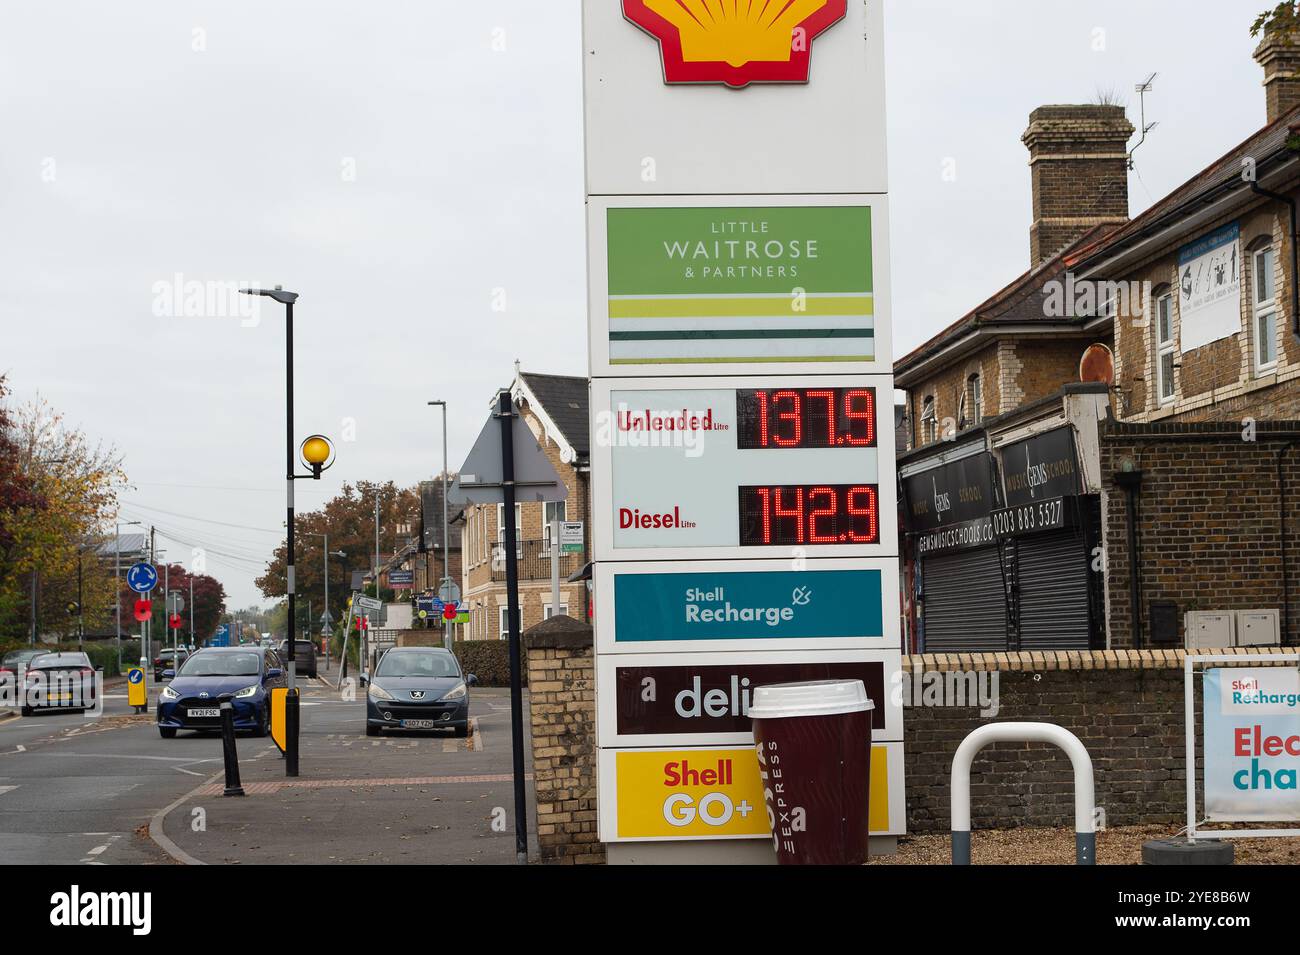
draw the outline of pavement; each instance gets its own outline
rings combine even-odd
[[[245,797],[224,797],[221,736],[183,733],[171,740],[161,740],[150,714],[134,716],[126,705],[126,684],[106,680],[104,713],[96,718],[64,713],[7,719],[0,709],[0,861],[17,864],[143,864],[515,863],[515,845],[508,689],[471,689],[471,735],[460,740],[445,732],[364,734],[364,694],[349,699],[333,688],[334,674],[322,670],[319,680],[302,680],[300,776],[286,779],[282,757],[272,741],[240,736],[236,742]],[[529,793],[529,827],[534,825],[535,809]]]

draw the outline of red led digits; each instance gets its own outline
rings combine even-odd
[[[837,416],[836,412],[837,406],[836,391],[825,389],[807,391],[807,398],[825,400],[827,404],[826,424],[827,428],[827,446],[832,447],[845,442],[838,440],[836,425]]]
[[[811,510],[809,514],[809,533],[808,538],[810,543],[839,543],[839,538],[834,531],[839,499],[838,495],[833,487],[825,486],[820,486],[812,489],[809,493],[810,503],[815,499],[820,497],[826,500],[825,506]],[[817,521],[819,517],[828,517],[832,519],[830,523],[831,532],[824,534],[819,532]]]
[[[802,443],[802,404],[799,391],[793,390],[783,390],[775,393],[772,398],[774,409],[783,399],[791,403],[791,409],[784,411],[779,411],[777,416],[779,420],[791,422],[792,427],[790,436],[784,437],[779,434],[774,434],[772,440],[778,447],[799,447]]]
[[[745,546],[771,546],[809,544],[834,545],[877,543],[879,539],[878,489],[873,485],[827,485],[746,486],[739,488],[740,545]]]
[[[795,536],[795,543],[804,543],[804,489],[799,487],[788,488],[774,487],[775,497],[774,514],[779,519],[794,518]],[[791,509],[782,505],[784,491],[786,500],[794,499],[794,507]]]
[[[870,446],[875,444],[876,436],[875,432],[876,424],[875,394],[873,389],[853,389],[846,392],[844,399],[845,416],[848,422],[847,432],[844,443],[854,446]],[[861,432],[856,435],[854,425],[862,422]]]
[[[737,448],[742,449],[858,448],[875,446],[877,442],[876,405],[875,389],[817,388],[813,389],[751,390],[737,390],[736,395],[737,419]]]
[[[866,520],[866,531],[864,536],[855,536],[853,531],[850,531],[850,539],[859,542],[875,542],[878,538],[878,500],[877,489],[873,486],[859,485],[848,489],[848,514],[853,518],[861,518]]]

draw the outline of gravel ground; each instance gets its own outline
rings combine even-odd
[[[972,842],[972,860],[975,864],[1072,865],[1075,859],[1074,832],[1069,829],[1023,828],[1021,829],[975,831]],[[1151,839],[1167,838],[1177,834],[1176,828],[1147,826],[1112,828],[1098,833],[1097,852],[1099,864],[1140,864],[1142,844]],[[948,834],[906,836],[900,840],[897,855],[872,858],[868,864],[889,865],[948,865],[952,856]],[[1235,842],[1236,864],[1300,864],[1300,829],[1296,838],[1244,839]]]

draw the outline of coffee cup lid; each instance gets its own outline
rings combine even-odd
[[[748,716],[752,718],[775,718],[840,714],[874,709],[874,702],[869,698],[862,680],[822,680],[758,686],[754,690]]]

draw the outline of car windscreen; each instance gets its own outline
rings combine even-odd
[[[448,654],[431,652],[425,653],[394,653],[390,652],[383,657],[376,671],[377,677],[455,677],[460,675],[458,666],[454,658]]]
[[[192,677],[255,676],[260,673],[260,653],[204,653],[200,652],[188,658],[179,671],[179,676]]]
[[[29,663],[29,668],[36,669],[68,667],[70,668],[89,666],[89,659],[84,653],[69,653],[55,654],[43,654],[32,659]]]

